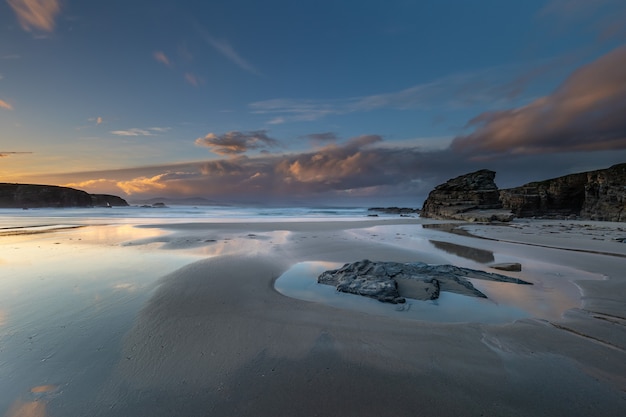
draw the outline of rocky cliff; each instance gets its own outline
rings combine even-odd
[[[493,171],[483,170],[457,177],[435,188],[429,195],[422,210],[421,216],[439,219],[452,219],[476,221],[506,220],[506,211],[517,217],[540,217],[561,218],[568,217],[591,220],[612,221],[626,221],[626,162],[606,169],[573,174],[537,182],[533,182],[514,188],[498,190],[494,182],[495,175]]]
[[[65,187],[45,185],[0,183],[0,208],[37,208],[50,207],[54,208],[61,207],[90,207],[96,205],[100,205],[107,206],[106,201],[111,205],[128,205],[125,200],[115,196],[97,195],[91,195],[83,191],[71,188]]]
[[[474,221],[483,221],[500,220],[507,221],[513,218],[510,212],[503,212],[498,189],[494,181],[496,172],[484,169],[448,180],[446,183],[437,186],[434,190],[430,192],[423,206],[420,216],[437,219],[452,219]]]
[[[504,208],[511,210],[517,217],[543,217],[547,216],[558,217],[576,216],[581,212],[585,199],[585,186],[587,182],[586,173],[579,173],[538,182],[532,182],[521,186],[500,191],[500,199]]]

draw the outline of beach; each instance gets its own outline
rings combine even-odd
[[[235,219],[152,218],[92,221],[72,219],[25,222],[20,229],[1,229],[2,304],[0,308],[0,412],[7,416],[196,416],[482,416],[618,416],[626,411],[626,248],[626,226],[622,223],[557,220],[517,220],[504,225],[469,224],[390,216],[336,219],[331,216],[310,219]],[[417,299],[400,308],[347,294],[323,296],[312,280],[302,295],[278,284],[292,268],[330,268],[363,259],[453,265],[494,272],[492,264],[518,261],[523,267],[521,272],[499,272],[534,283],[528,288],[474,282],[488,297],[483,306],[469,304],[466,311],[454,309],[463,296],[444,298],[426,307]]]

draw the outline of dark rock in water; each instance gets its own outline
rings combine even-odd
[[[373,212],[378,212],[388,214],[395,214],[403,216],[407,216],[413,214],[419,214],[421,210],[416,208],[398,207],[372,207],[367,210]]]
[[[487,298],[484,294],[474,287],[468,278],[472,278],[520,284],[532,284],[521,280],[503,275],[449,265],[431,265],[419,262],[411,263],[383,262],[375,262],[364,260],[349,264],[346,264],[339,269],[326,271],[318,277],[318,283],[330,285],[334,285],[339,291],[371,297],[383,302],[398,303],[406,302],[404,297],[426,300],[438,299],[440,291],[447,291],[476,297]],[[404,289],[402,294],[398,288]]]
[[[326,271],[318,277],[318,283],[330,285],[334,285],[338,291],[371,297],[383,302],[397,303],[401,303],[405,302],[398,292],[396,281],[393,278],[397,273],[392,265],[388,271],[386,263],[376,263],[368,260],[364,260],[350,264],[346,264],[342,267],[336,270]]]
[[[517,272],[522,270],[522,265],[519,263],[501,263],[497,264],[494,264],[490,265],[490,267],[498,270],[509,271]]]
[[[437,186],[429,194],[420,213],[420,217],[439,219],[448,219],[483,222],[498,221],[511,221],[515,216],[509,211],[503,210],[499,198],[500,194],[494,180],[496,172],[484,169],[448,180],[446,183]]]

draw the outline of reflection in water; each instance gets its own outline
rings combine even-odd
[[[338,307],[399,318],[441,322],[469,322],[502,323],[511,322],[521,318],[534,317],[549,319],[559,319],[565,310],[580,306],[580,293],[570,279],[598,279],[596,275],[556,265],[541,263],[530,263],[526,265],[524,273],[515,273],[510,275],[531,282],[536,285],[520,285],[474,279],[470,279],[475,287],[487,295],[488,299],[477,298],[445,292],[441,292],[439,300],[423,301],[408,299],[406,304],[394,305],[355,295],[337,292],[333,287],[317,283],[317,277],[326,270],[338,268],[339,264],[324,262],[302,262],[293,266],[276,280],[275,287],[282,294],[290,297],[332,305]]]
[[[455,255],[481,263],[489,263],[494,261],[494,255],[492,251],[485,250],[462,245],[460,245],[449,242],[434,240],[429,240],[429,242],[439,249],[451,254]]]
[[[72,397],[79,390],[86,389],[84,383],[76,385],[75,380],[96,382],[107,375],[109,365],[117,359],[121,337],[130,326],[130,322],[160,277],[198,259],[197,255],[168,251],[157,251],[153,245],[127,245],[123,243],[160,235],[162,231],[136,228],[127,225],[115,226],[98,226],[59,230],[33,235],[0,236],[0,252],[4,261],[0,266],[0,416],[43,417],[52,412],[55,403],[62,403],[65,396]],[[63,382],[63,391],[49,383],[51,376],[57,381]]]

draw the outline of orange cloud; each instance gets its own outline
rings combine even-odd
[[[603,56],[591,63],[578,69],[552,94],[538,99],[525,106],[519,108],[482,114],[470,121],[468,125],[477,126],[472,134],[456,137],[451,146],[453,150],[485,155],[504,154],[531,154],[576,151],[591,151],[617,149],[626,149],[626,70],[626,46],[622,46]]]
[[[154,59],[160,62],[169,67],[172,65],[169,59],[165,54],[164,52],[160,51],[155,51],[153,55]]]
[[[191,73],[185,73],[184,76],[185,80],[190,84],[196,87],[202,84],[203,84],[203,80],[199,77]]]
[[[59,0],[7,0],[7,2],[13,9],[16,14],[21,25],[24,30],[29,31],[34,29],[52,32],[55,26],[55,20],[61,9]]]
[[[166,188],[166,185],[161,182],[163,175],[158,175],[150,178],[145,177],[141,177],[133,179],[129,181],[120,181],[115,184],[122,190],[122,191],[128,195],[145,193],[157,190],[162,190]]]
[[[0,108],[2,108],[8,110],[13,110],[13,106],[9,103],[5,101],[0,99]]]

